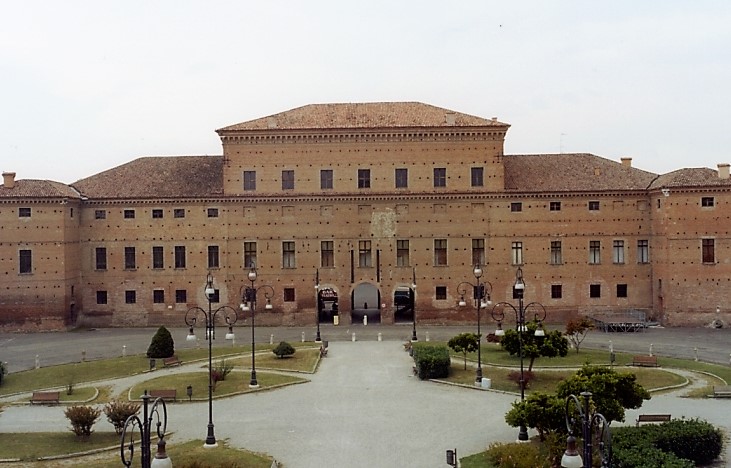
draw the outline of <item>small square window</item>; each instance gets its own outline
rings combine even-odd
[[[433,187],[447,187],[447,168],[433,168]]]
[[[561,202],[559,201],[552,201],[551,203],[550,201],[549,207],[550,211],[560,211],[561,209]]]
[[[702,197],[701,200],[701,206],[704,207],[712,207],[715,205],[715,201],[714,197]]]
[[[183,289],[181,290],[176,290],[175,293],[175,302],[178,303],[187,303],[187,290]]]
[[[588,204],[588,209],[591,211],[598,211],[600,208],[600,202],[598,201],[589,201]]]
[[[511,205],[511,212],[521,212],[522,210],[522,202],[512,202]]]
[[[371,181],[370,174],[370,169],[358,169],[357,172],[358,181],[357,179],[358,188],[370,188]]]
[[[447,298],[447,287],[445,286],[436,286],[435,291],[435,296],[436,300],[446,300]]]
[[[135,304],[136,302],[136,291],[134,290],[129,290],[125,291],[125,303],[130,304]]]
[[[220,293],[219,289],[214,289],[214,292],[210,300],[211,303],[219,303],[220,301]]]
[[[103,291],[99,290],[101,291],[96,291],[96,303],[99,304],[107,304],[107,291]]]
[[[161,209],[153,209],[152,212],[152,218],[157,219],[163,218],[163,210]]]
[[[207,214],[208,218],[215,218],[219,216],[219,210],[216,208],[208,208],[207,210]]]
[[[123,215],[124,219],[134,219],[135,217],[135,210],[133,209],[125,209]]]
[[[601,296],[601,285],[599,284],[591,284],[590,287],[590,298],[600,298]]]
[[[284,288],[284,302],[295,302],[295,288]]]
[[[21,217],[31,217],[31,208],[27,207],[22,207],[18,209],[18,216]]]
[[[617,284],[616,289],[616,293],[618,298],[627,298],[627,284]]]
[[[174,218],[184,218],[185,216],[185,209],[180,208],[176,208],[175,210],[174,208]]]
[[[165,299],[164,290],[154,290],[153,293],[153,303],[159,304],[165,302]]]
[[[551,298],[554,299],[558,299],[562,298],[562,285],[558,284],[553,284],[555,285],[551,285]]]
[[[471,187],[482,187],[484,184],[484,168],[480,167],[471,167]]]
[[[106,210],[95,210],[95,219],[106,219]]]

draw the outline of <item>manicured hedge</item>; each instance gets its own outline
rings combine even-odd
[[[443,344],[419,343],[414,343],[412,349],[412,354],[417,372],[418,377],[421,379],[444,378],[449,376],[449,372],[451,361],[448,347]]]

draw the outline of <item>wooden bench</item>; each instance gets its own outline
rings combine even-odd
[[[658,363],[657,356],[641,355],[635,355],[633,358],[632,365],[635,366],[658,367]]]
[[[165,367],[175,366],[179,366],[183,363],[182,362],[177,356],[170,356],[172,357],[165,358],[163,359],[163,363]]]
[[[731,397],[731,386],[727,385],[723,386],[714,386],[713,389],[713,395],[715,398],[724,397]]]
[[[42,404],[59,404],[60,396],[60,391],[38,391],[33,393],[30,402],[32,405],[37,403]]]
[[[640,426],[641,423],[656,423],[669,422],[671,418],[671,414],[640,414],[636,420],[636,426]]]
[[[154,398],[162,398],[167,401],[177,401],[177,389],[158,389],[156,390],[150,390],[149,395]]]

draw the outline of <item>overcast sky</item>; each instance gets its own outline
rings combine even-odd
[[[438,1],[428,0],[154,1],[0,0],[0,170],[16,172],[19,179],[49,179],[69,183],[143,156],[222,154],[217,128],[313,103],[392,101],[418,101],[511,124],[505,147],[506,154],[531,153],[589,152],[614,160],[632,156],[633,166],[660,174],[684,167],[712,167],[731,158],[731,1],[716,1]]]

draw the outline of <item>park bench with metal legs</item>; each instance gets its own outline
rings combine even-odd
[[[149,395],[154,398],[162,398],[167,401],[177,401],[177,389],[158,389],[156,390],[150,390]]]
[[[659,367],[657,356],[643,355],[637,355],[633,357],[632,365],[634,366],[655,367]]]
[[[671,418],[671,414],[640,414],[636,420],[636,426],[640,426],[641,423],[656,423],[669,422]]]
[[[32,405],[33,404],[59,404],[60,396],[60,391],[37,391],[33,393],[30,401]]]

